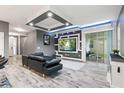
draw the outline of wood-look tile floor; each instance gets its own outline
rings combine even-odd
[[[12,87],[17,88],[101,88],[110,87],[109,82],[108,82],[106,77],[107,75],[107,66],[105,64],[93,63],[87,63],[79,70],[75,70],[69,69],[64,67],[62,70],[50,77],[42,77],[42,75],[34,71],[22,66],[21,63],[21,57],[11,57],[9,60],[9,62],[5,67],[4,69],[1,69],[0,70],[3,70],[4,73],[2,74],[5,74],[9,81],[12,86]]]

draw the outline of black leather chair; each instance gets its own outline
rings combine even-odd
[[[9,60],[4,57],[1,57],[0,60],[0,69],[3,68],[4,68],[4,66],[8,61]]]

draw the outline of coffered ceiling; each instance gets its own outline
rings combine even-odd
[[[26,25],[27,23],[36,18],[45,12],[49,10],[53,12],[62,18],[66,20],[75,25],[79,25],[86,24],[99,21],[110,19],[112,20],[116,20],[119,14],[120,10],[122,6],[120,5],[104,5],[106,6],[100,5],[54,5],[50,6],[46,5],[0,5],[0,20],[5,21],[10,23],[10,30],[13,31],[15,27],[19,27],[25,29],[22,31],[27,32],[35,29],[37,28]],[[55,19],[50,18],[36,24],[39,25],[37,26],[42,25],[44,27],[49,28],[47,27],[51,28],[56,27],[62,25],[62,23],[55,20]]]

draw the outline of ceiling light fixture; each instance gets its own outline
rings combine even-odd
[[[67,22],[64,24],[67,26],[69,26],[69,23]]]
[[[50,12],[49,11],[47,15],[49,16],[47,17],[52,17],[54,15]]]
[[[29,23],[30,27],[31,26],[35,25],[33,23]]]

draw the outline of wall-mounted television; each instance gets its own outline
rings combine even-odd
[[[68,38],[60,38],[58,41],[59,48],[58,49],[59,52],[68,52],[72,53],[73,52],[77,52],[77,38],[75,37],[72,37]]]

